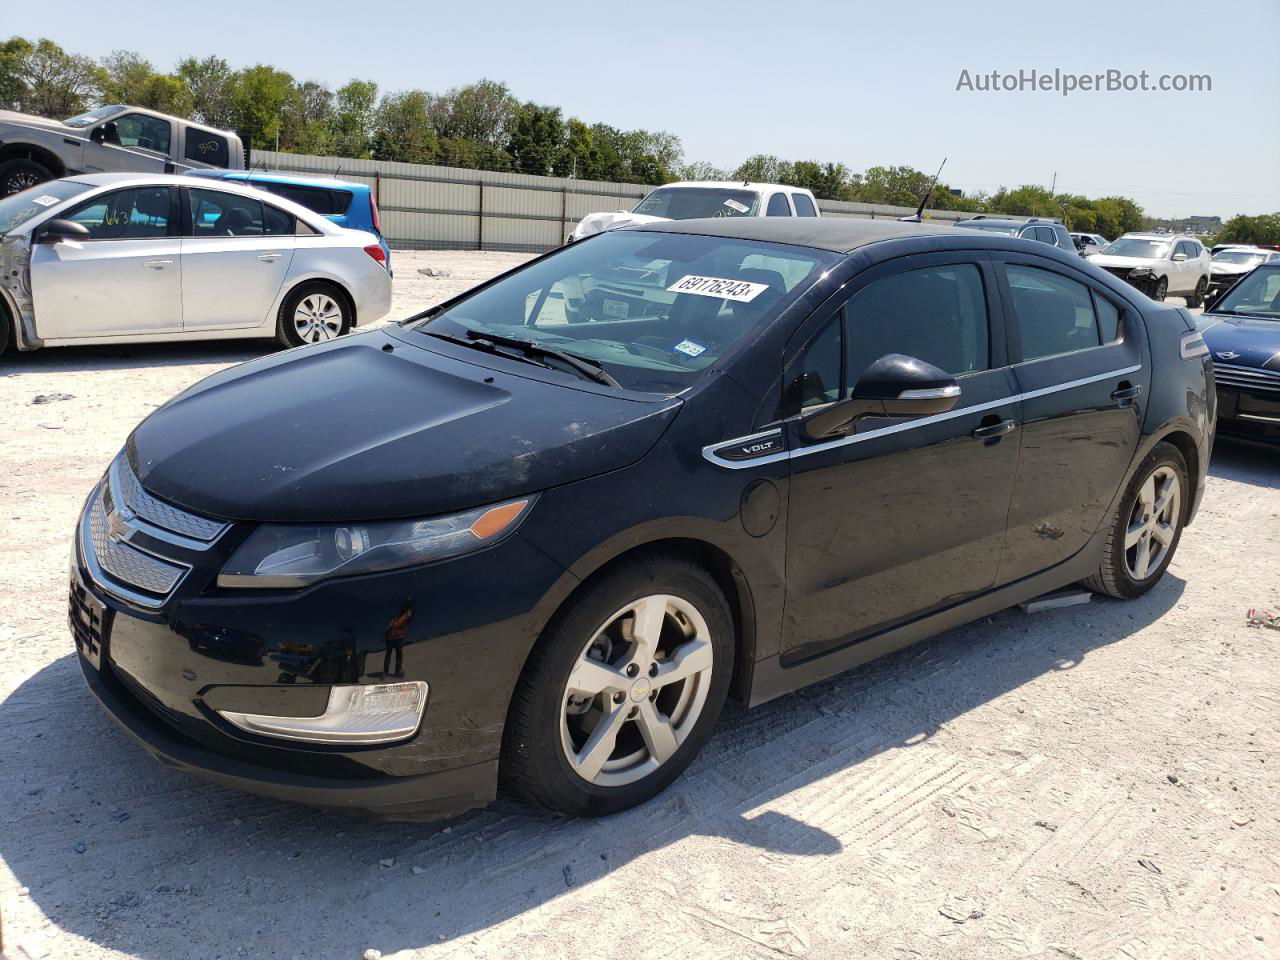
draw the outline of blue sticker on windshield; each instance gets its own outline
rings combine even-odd
[[[691,357],[697,357],[706,351],[707,347],[689,339],[686,339],[674,346],[673,350],[683,353]]]

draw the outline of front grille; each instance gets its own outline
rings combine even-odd
[[[1280,394],[1280,372],[1260,368],[1235,365],[1215,361],[1214,366],[1215,379],[1217,386],[1257,393]]]
[[[1107,272],[1123,280],[1128,280],[1131,268],[1105,267],[1104,268]]]
[[[68,605],[68,615],[69,625],[77,648],[95,665],[100,665],[102,635],[104,627],[102,609],[88,594],[84,586],[73,579],[70,590]]]
[[[122,584],[161,597],[165,596],[178,584],[187,568],[155,557],[110,534],[108,527],[108,507],[109,493],[104,486],[93,498],[89,515],[89,532],[94,557],[105,573]]]
[[[111,488],[117,503],[122,504],[139,517],[153,525],[180,535],[205,542],[212,542],[226,529],[226,523],[187,512],[152,495],[143,488],[130,464],[124,457],[119,457],[112,465],[110,472]]]

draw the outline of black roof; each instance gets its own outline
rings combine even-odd
[[[635,225],[624,229],[702,235],[790,244],[817,248],[839,253],[847,253],[864,246],[886,240],[916,237],[953,236],[961,232],[953,227],[922,223],[850,218],[831,218],[733,217],[666,221]]]

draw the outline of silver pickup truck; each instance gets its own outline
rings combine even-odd
[[[209,127],[146,109],[114,104],[62,121],[0,110],[0,196],[6,196],[55,178],[89,172],[179,173],[202,168],[245,169],[246,158],[241,139],[234,133]]]

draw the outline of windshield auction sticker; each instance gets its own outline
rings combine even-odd
[[[750,207],[732,198],[724,200],[723,205],[742,213],[747,213]]]
[[[768,284],[757,283],[721,278],[692,275],[686,275],[666,289],[677,294],[690,294],[749,303],[768,288]]]
[[[34,198],[32,202],[44,207],[51,206],[60,202],[60,200],[56,197],[45,195]]]

